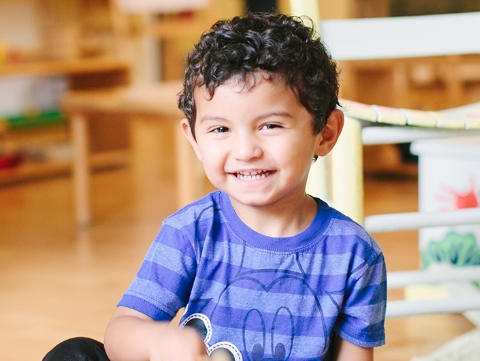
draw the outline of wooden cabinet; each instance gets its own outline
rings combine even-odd
[[[131,61],[121,55],[122,31],[119,20],[116,16],[113,0],[0,0],[0,94],[0,114],[4,130],[0,132],[0,184],[35,177],[69,172],[71,162],[68,149],[70,138],[68,122],[59,111],[59,99],[56,106],[41,104],[49,89],[30,84],[56,82],[62,84],[62,90],[56,90],[56,96],[60,99],[61,91],[100,88],[129,84],[131,75]],[[92,153],[97,154],[98,163],[109,162],[107,152],[117,152],[128,148],[128,132],[124,121],[114,125],[114,119],[91,125]],[[10,98],[19,103],[14,106]]]
[[[191,50],[202,34],[205,31],[218,20],[240,15],[244,12],[244,4],[243,0],[210,0],[209,5],[205,8],[190,12],[163,14],[159,14],[151,17],[145,26],[145,31],[146,35],[159,40],[161,49],[161,68],[162,80],[175,80],[182,79],[184,68],[186,55]]]

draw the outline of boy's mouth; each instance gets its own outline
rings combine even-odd
[[[238,178],[237,179],[250,181],[251,180],[259,180],[263,179],[267,177],[274,172],[266,170],[258,170],[256,171],[247,171],[237,172],[233,174]]]

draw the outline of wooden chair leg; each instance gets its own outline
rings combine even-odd
[[[364,220],[363,209],[363,200],[364,196],[363,185],[363,147],[361,137],[361,126],[359,122],[349,117],[345,117],[345,124],[341,135],[335,147],[331,153],[331,185],[333,206],[337,209],[362,225]]]
[[[90,173],[88,158],[89,147],[88,138],[88,129],[87,120],[84,115],[74,114],[71,118],[72,146],[73,146],[73,165],[72,169],[74,185],[75,211],[77,224],[79,228],[87,228],[90,224],[91,220],[90,211],[90,197],[89,174]]]

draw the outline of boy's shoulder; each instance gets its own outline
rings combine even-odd
[[[181,228],[203,220],[213,219],[221,210],[221,203],[222,193],[219,191],[213,191],[202,198],[197,200],[196,201],[185,206],[166,218],[162,224],[176,228]]]
[[[332,208],[333,213],[330,225],[328,229],[328,236],[337,237],[341,238],[343,244],[338,244],[339,247],[351,248],[355,248],[358,252],[362,253],[359,248],[359,247],[370,256],[366,258],[375,258],[382,253],[381,247],[370,234],[366,231],[364,227],[346,215]]]
[[[365,238],[367,239],[371,238],[370,234],[366,231],[364,227],[355,221],[351,218],[337,210],[332,208],[334,212],[332,226],[330,231],[332,234],[345,235],[355,235],[361,238]]]

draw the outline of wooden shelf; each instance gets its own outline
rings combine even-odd
[[[116,46],[118,33],[114,23],[116,19],[109,0],[95,0],[87,2],[80,0],[27,0],[33,4],[29,4],[28,10],[35,13],[30,22],[20,21],[13,23],[15,33],[35,33],[38,38],[35,42],[19,43],[25,39],[19,36],[17,49],[19,53],[17,62],[13,55],[2,60],[0,64],[0,82],[3,77],[48,77],[58,75],[65,76],[68,90],[88,90],[127,85],[131,80],[132,59],[123,56]],[[70,139],[68,123],[57,126],[45,126],[21,129],[8,128],[8,122],[0,122],[0,151],[16,152],[28,154],[27,158],[38,159],[35,153],[37,149],[55,149],[56,144],[68,143]],[[92,157],[92,168],[116,166],[128,151],[128,128],[125,123],[112,128],[112,121],[100,122],[92,121],[92,145],[95,153]],[[53,160],[57,156],[47,154],[44,161],[26,161],[11,169],[0,169],[0,185],[22,181],[70,173],[71,160]],[[95,52],[86,53],[85,46],[94,44]],[[9,1],[15,4],[14,0],[0,0],[0,2]],[[18,18],[21,19],[22,13],[18,11]],[[9,13],[16,15],[10,7]],[[29,150],[33,152],[31,158]]]
[[[16,64],[0,65],[0,76],[17,75],[41,75],[70,74],[96,73],[100,72],[120,70],[127,71],[130,69],[131,65],[130,61],[117,57],[110,56],[112,57],[96,57],[79,59],[65,60],[56,60],[37,62],[28,62]]]
[[[49,161],[34,163],[26,163],[14,168],[6,169],[0,169],[0,186],[11,184],[23,181],[37,179],[54,176],[67,175],[71,173],[72,164],[72,160],[67,160],[63,161]],[[90,163],[92,170],[96,171],[118,167],[125,166],[130,163],[130,152],[127,150],[118,150],[120,151],[103,152],[105,153],[94,154],[90,156]]]
[[[17,167],[6,169],[0,169],[0,185],[4,185],[21,181],[47,177],[48,176],[67,174],[71,166],[71,162],[64,161],[64,162],[57,161],[53,162],[41,162],[37,163],[23,164]]]

